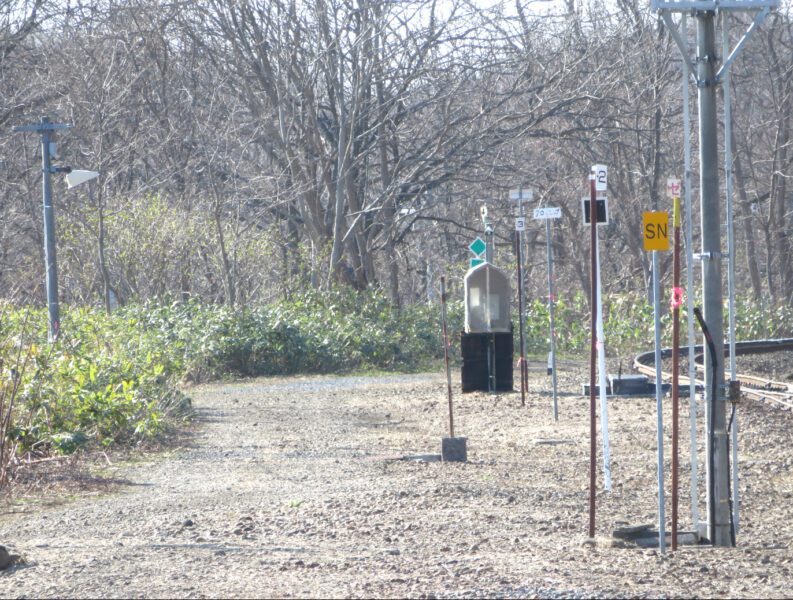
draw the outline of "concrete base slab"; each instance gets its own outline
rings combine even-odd
[[[647,383],[644,391],[628,393],[624,392],[618,393],[612,393],[611,385],[607,383],[606,386],[606,395],[609,396],[636,397],[654,397],[656,392],[654,383]],[[589,384],[582,384],[582,395],[586,396],[590,396],[590,388]],[[665,382],[662,386],[662,394],[665,395],[671,390],[671,384]],[[599,385],[595,385],[595,393],[599,396]]]
[[[619,375],[609,374],[607,378],[610,389],[614,394],[626,395],[639,394],[645,394],[648,387],[648,376],[639,374]]]
[[[441,454],[418,454],[416,455],[406,455],[400,458],[407,460],[411,460],[419,462],[441,462]]]
[[[639,547],[646,548],[657,548],[659,545],[659,534],[657,530],[653,530],[651,525],[638,525],[636,526],[626,526],[615,529],[612,534],[613,538],[624,540],[632,543]],[[678,545],[699,545],[700,539],[696,532],[680,531],[677,535]],[[665,540],[667,548],[671,548],[671,532],[665,532]]]
[[[633,540],[636,545],[640,547],[648,547],[657,548],[659,545],[658,531],[649,531],[647,536],[637,538]],[[678,532],[678,546],[692,546],[699,545],[699,539],[695,532]],[[671,549],[671,533],[666,532],[665,543],[667,549]]]
[[[454,438],[442,438],[442,460],[445,462],[467,462],[467,438],[463,437],[456,437]]]

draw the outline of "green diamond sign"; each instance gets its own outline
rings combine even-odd
[[[484,241],[479,237],[477,237],[468,248],[477,256],[481,256],[486,250],[486,245]]]

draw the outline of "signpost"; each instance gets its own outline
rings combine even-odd
[[[596,323],[598,370],[598,384],[601,407],[604,462],[604,486],[606,490],[611,490],[610,458],[608,424],[608,413],[606,392],[605,344],[602,311],[602,291],[599,249],[599,245],[595,244],[595,251],[596,268],[595,272],[596,288]],[[595,206],[596,224],[608,224],[608,206],[606,197],[596,197]],[[607,168],[602,165],[597,165],[592,168],[595,173],[596,187],[596,192],[606,192]],[[591,225],[591,216],[590,209],[592,202],[587,198],[582,198],[582,211],[585,225]]]
[[[657,416],[657,449],[658,463],[657,467],[658,481],[659,545],[660,553],[665,553],[664,479],[663,452],[663,418],[661,364],[661,330],[659,308],[660,287],[659,282],[659,266],[658,251],[668,250],[669,246],[668,231],[668,212],[643,212],[643,227],[644,247],[645,251],[652,251],[653,269],[653,291],[654,305],[656,392]]]
[[[596,286],[597,264],[596,257],[597,243],[596,226],[591,228],[590,248],[591,278],[590,300],[591,314],[590,380],[590,463],[589,508],[589,526],[588,533],[590,538],[594,538],[595,532],[595,512],[596,506],[595,502],[596,490],[596,425],[595,396],[596,332],[596,299],[597,291]],[[591,204],[596,203],[596,193],[595,168],[590,171],[590,194]]]
[[[600,353],[600,386],[604,460],[605,488],[611,490],[607,408],[605,390],[604,343],[603,339],[600,294],[599,257],[597,230],[597,224],[607,220],[605,198],[602,202],[605,219],[601,220],[597,192],[605,192],[607,188],[607,167],[603,165],[595,165],[591,167],[589,178],[590,187],[589,207],[595,206],[595,211],[587,210],[587,202],[582,202],[585,223],[593,220],[589,217],[594,212],[596,225],[591,227],[591,293],[590,297],[591,311],[591,330],[592,334],[590,356],[590,499],[589,537],[594,537],[595,529],[596,460],[596,397],[595,393],[596,355]]]
[[[550,243],[550,221],[561,217],[561,207],[544,207],[533,210],[533,218],[536,220],[545,220],[547,260],[548,286],[549,319],[550,335],[550,351],[549,355],[548,368],[552,378],[553,400],[553,408],[554,420],[558,421],[557,384],[555,362],[555,341],[554,318],[554,299],[552,281],[552,257]]]

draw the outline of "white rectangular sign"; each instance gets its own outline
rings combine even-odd
[[[595,165],[591,167],[590,178],[594,178],[595,182],[595,187],[596,191],[607,191],[607,167],[604,165]]]
[[[516,231],[525,231],[526,227],[525,218],[521,217],[515,219],[515,227]]]
[[[533,189],[513,189],[509,192],[511,200],[533,200]]]
[[[552,219],[561,218],[562,214],[561,207],[545,207],[543,208],[534,209],[533,214],[533,218],[536,220]]]
[[[670,198],[681,198],[681,180],[677,178],[667,178],[667,193]]]

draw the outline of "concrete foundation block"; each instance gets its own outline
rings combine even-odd
[[[467,438],[463,437],[456,437],[454,438],[442,438],[442,460],[445,462],[467,462]]]

